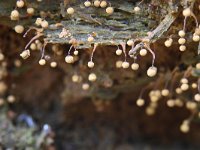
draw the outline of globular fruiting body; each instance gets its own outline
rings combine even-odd
[[[92,82],[96,81],[97,77],[96,74],[92,73],[90,75],[89,73],[88,80]]]
[[[87,1],[84,2],[85,7],[90,7],[91,6],[91,2],[87,0]]]
[[[73,56],[69,55],[68,54],[65,58],[65,61],[68,63],[73,63],[74,61],[74,60]]]
[[[136,13],[140,12],[141,8],[140,10],[140,7],[136,6],[135,8],[134,6],[134,12]]]
[[[113,14],[114,10],[114,8],[112,7],[107,7],[106,9],[106,13],[110,15],[111,14]]]
[[[101,0],[100,6],[101,8],[105,8],[107,6],[107,2],[104,0],[102,2]]]
[[[20,15],[18,10],[13,10],[11,13],[10,18],[11,16],[11,20],[19,20],[19,15]]]
[[[15,32],[20,34],[24,32],[24,27],[21,25],[16,25],[14,29],[15,29]]]
[[[23,59],[27,59],[30,55],[30,50],[24,50],[20,55]]]
[[[44,59],[40,59],[39,61],[39,65],[43,66],[44,65],[46,64],[46,60]]]
[[[132,70],[138,70],[139,68],[139,64],[135,63],[134,62],[131,66]]]
[[[101,2],[99,0],[95,0],[94,3],[95,8],[96,7],[100,7]]]
[[[88,63],[88,67],[91,68],[95,67],[94,66],[94,62],[90,61]]]
[[[157,68],[153,66],[151,68],[150,66],[148,70],[147,71],[147,75],[150,77],[154,77],[157,73]]]
[[[122,67],[125,69],[129,68],[130,65],[129,62],[125,61],[122,63]]]
[[[51,62],[50,65],[52,68],[56,68],[57,66],[57,62]]]
[[[29,15],[33,15],[35,11],[34,8],[27,8],[27,12]]]
[[[74,8],[70,7],[67,9],[67,14],[71,15],[74,14],[75,10],[74,12]]]
[[[20,8],[24,7],[25,4],[23,0],[17,0],[16,5],[19,9]]]

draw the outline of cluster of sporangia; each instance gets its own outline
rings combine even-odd
[[[154,65],[155,55],[153,51],[150,47],[150,42],[148,38],[145,39],[135,40],[135,41],[131,39],[118,45],[117,46],[116,55],[120,55],[124,54],[125,60],[116,62],[116,68],[122,68],[126,69],[130,67],[128,60],[127,62],[126,45],[133,47],[129,52],[129,56],[134,59],[134,63],[130,65],[132,70],[138,70],[140,65],[136,62],[138,53],[141,57],[146,56],[149,51],[153,55],[152,64],[147,71],[147,75],[150,77],[154,77],[157,73],[157,69]],[[49,27],[49,23],[45,19],[41,18],[37,18],[35,22],[35,27],[31,27],[24,35],[25,37],[29,30],[36,30],[36,36],[32,38],[30,42],[26,46],[24,51],[20,55],[23,59],[27,59],[30,55],[30,50],[41,50],[42,54],[41,58],[39,61],[39,65],[45,65],[50,58],[44,55],[46,43],[43,43],[38,40],[39,37],[43,36],[43,31]],[[176,106],[180,107],[184,107],[184,101],[178,98],[174,99],[171,98],[171,88],[170,90],[165,87],[164,89],[160,90],[154,90],[150,91],[149,95],[150,99],[150,103],[145,112],[149,115],[153,115],[158,104],[159,99],[162,97],[168,97],[167,106],[172,107]],[[185,42],[186,44],[186,28],[185,30],[187,18],[193,17],[196,22],[196,28],[192,38],[194,42],[199,42],[200,38],[200,27],[196,18],[190,7],[183,9],[183,16],[185,17],[183,29],[178,32],[179,37],[178,43],[180,44],[179,51],[185,51],[186,49]],[[114,14],[114,9],[111,4],[104,0],[98,0],[90,1],[88,0],[84,2],[84,7],[96,7],[105,8],[105,12],[109,15]],[[66,62],[70,64],[74,63],[76,61],[76,57],[79,53],[76,47],[76,39],[71,39],[70,43],[72,44],[65,59]],[[191,89],[197,90],[197,84],[193,83],[189,86],[188,78],[183,77],[180,82],[180,86],[175,89],[177,95],[189,90],[191,86]],[[16,9],[11,12],[11,20],[19,20],[20,16],[19,9],[27,7],[24,0],[17,0],[16,5]],[[200,94],[195,94],[194,99],[196,101],[187,101],[185,107],[194,112],[197,108],[197,103],[195,102],[200,102]],[[182,125],[180,126],[180,130],[185,133],[189,131],[190,118],[184,121]],[[94,68],[93,56],[98,44],[94,44],[94,47],[91,56],[90,60],[87,64],[89,68]],[[82,82],[82,76],[75,74],[72,77],[72,81],[78,83]],[[87,79],[91,82],[97,81],[97,77],[95,73],[90,73]],[[21,25],[16,25],[14,30],[18,33],[23,33],[25,28]],[[145,100],[143,99],[141,94],[136,103],[140,107],[145,105]],[[63,52],[59,50],[56,44],[52,48],[53,52],[61,56]],[[66,37],[64,36],[71,33],[65,29],[63,29],[58,38]],[[164,43],[166,47],[170,47],[173,43],[173,39],[169,38]],[[66,10],[67,15],[71,15],[75,13],[75,9],[71,7]],[[91,33],[88,37],[87,41],[91,43],[95,43],[95,38]],[[88,90],[90,87],[90,83],[82,83],[82,90]],[[30,17],[34,14],[34,8],[27,8],[27,13]],[[53,68],[57,67],[57,62],[51,60],[50,66]],[[136,13],[140,12],[140,7],[137,6],[132,10]],[[70,54],[73,47],[74,47],[74,56]],[[196,68],[200,70],[200,64],[196,64]],[[135,42],[139,42],[139,44],[135,45]],[[36,0],[39,2],[42,0]],[[119,46],[122,46],[121,50]]]
[[[186,8],[185,8],[182,13],[185,18],[184,21],[183,29],[178,32],[178,34],[180,38],[178,40],[179,45],[180,43],[179,50],[182,52],[186,50],[186,45],[185,47],[186,40],[185,35],[186,37],[186,26],[187,20],[189,17],[193,17],[196,23],[196,26],[194,34],[193,32],[192,40],[195,42],[199,42],[200,40],[200,27],[197,19],[195,15],[190,7]],[[173,42],[173,40],[174,39],[170,38],[166,40],[164,44],[165,44],[166,47],[171,47]]]
[[[8,88],[8,86],[5,81],[6,76],[8,75],[7,70],[7,63],[5,59],[5,57],[1,50],[0,51],[0,106],[1,106],[7,103],[14,103],[16,101],[16,97],[14,95],[8,94],[7,90]]]
[[[198,88],[197,82],[195,83],[189,84],[188,78],[184,77],[180,80],[180,84],[179,86],[175,88],[175,93],[173,93],[173,89],[165,87],[163,89],[159,90],[151,90],[149,93],[150,103],[148,107],[146,108],[146,112],[149,116],[154,114],[158,104],[156,103],[163,97],[168,98],[166,105],[171,108],[172,107],[184,107],[184,106],[189,110],[191,111],[191,115],[188,119],[184,120],[180,126],[180,132],[181,130],[184,134],[185,133],[189,132],[190,128],[190,124],[194,116],[196,115],[200,117],[200,113],[198,110],[198,104],[200,101],[200,96]],[[179,49],[182,52],[186,50],[186,45],[185,47],[186,39],[186,23],[187,19],[193,17],[196,23],[196,25],[195,30],[193,34],[192,39],[195,43],[200,41],[200,27],[198,23],[198,21],[191,8],[189,7],[184,9],[182,13],[185,18],[184,21],[183,29],[177,32],[179,37],[178,42],[180,44]],[[183,98],[179,98],[180,95],[185,93],[189,91],[190,89],[190,92],[195,93],[192,101],[187,100],[183,100]],[[136,104],[140,107],[145,105],[145,101],[142,97],[142,91],[139,98],[137,99]],[[173,42],[173,38],[169,38],[164,43],[166,47],[171,47]],[[196,70],[200,70],[200,63],[197,63],[195,67],[192,69]],[[173,98],[175,94],[176,98]]]

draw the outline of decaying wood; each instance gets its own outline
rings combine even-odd
[[[86,9],[81,2],[77,1],[68,1],[63,3],[59,1],[44,1],[41,3],[32,2],[28,1],[29,6],[31,6],[39,10],[35,15],[33,19],[27,19],[24,15],[25,18],[18,22],[12,22],[8,19],[11,11],[15,5],[15,1],[13,0],[8,3],[6,3],[3,1],[0,2],[0,18],[2,19],[1,23],[13,26],[16,24],[30,25],[39,14],[37,13],[40,11],[46,12],[51,12],[51,19],[47,13],[47,19],[52,24],[50,29],[46,30],[45,40],[50,43],[69,44],[72,37],[74,38],[81,44],[76,47],[79,48],[88,48],[92,46],[94,42],[99,44],[100,45],[113,45],[113,40],[117,44],[124,42],[131,38],[135,39],[138,38],[145,37],[148,31],[153,31],[151,37],[154,43],[165,31],[167,31],[176,18],[177,9],[173,7],[180,5],[181,2],[177,3],[167,2],[160,1],[160,7],[158,2],[151,1],[146,3],[146,1],[140,4],[142,11],[138,14],[134,14],[133,8],[141,1],[125,1],[127,2],[121,0],[117,1],[111,0],[109,2],[115,9],[115,13],[111,15],[107,15],[104,9],[91,7]],[[60,14],[62,15],[67,10],[65,9],[71,5],[75,10],[75,14],[71,16],[65,14],[61,19]],[[70,37],[59,38],[59,34],[60,34],[63,28],[69,31],[71,35]],[[96,34],[95,41],[91,43],[86,42],[89,34]],[[56,22],[63,24],[63,26],[58,28],[53,27]],[[162,18],[163,20],[157,28],[157,26]],[[159,14],[162,12],[162,15]]]

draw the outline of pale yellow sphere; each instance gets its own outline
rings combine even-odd
[[[84,90],[88,90],[90,86],[88,83],[84,83],[83,85],[82,83],[82,89]]]
[[[166,40],[164,44],[165,44],[166,47],[170,47],[172,44],[173,43],[169,40]]]
[[[132,46],[134,43],[134,41],[132,40],[128,40],[127,43],[128,46]]]
[[[19,9],[20,8],[24,7],[25,4],[23,0],[17,0],[16,5]]]
[[[44,59],[40,59],[39,61],[39,65],[43,66],[44,65],[46,64],[46,60]]]
[[[107,2],[104,0],[102,2],[101,0],[100,6],[101,8],[105,8],[107,6]]]
[[[196,65],[196,69],[200,69],[200,63],[197,63]]]
[[[114,8],[112,7],[107,7],[106,9],[106,13],[109,14],[113,14],[114,10]]]
[[[185,37],[185,33],[186,34],[184,30],[180,30],[178,33],[179,36],[181,37]]]
[[[7,86],[5,83],[6,82],[0,81],[0,94],[4,94],[6,91],[8,87]]]
[[[173,99],[169,99],[168,101],[167,99],[167,106],[170,107],[174,107],[175,105],[175,101]]]
[[[185,45],[181,45],[179,48],[179,50],[183,52],[184,51],[186,50],[186,46]]]
[[[193,41],[195,42],[199,42],[200,40],[200,36],[198,35],[193,35]]]
[[[118,55],[118,56],[122,54],[122,50],[121,49],[117,49],[116,51],[116,55]]]
[[[176,90],[175,90],[177,94],[181,94],[182,93],[182,89],[180,88],[176,88]]]
[[[18,10],[13,10],[11,13],[11,17],[10,15],[11,19],[12,20],[19,20],[19,14]]]
[[[161,91],[159,90],[155,90],[154,93],[154,95],[158,96],[156,97],[161,97]]]
[[[140,52],[141,57],[142,56],[146,56],[147,54],[147,50],[145,49],[141,49]]]
[[[157,68],[153,66],[149,67],[149,69],[147,71],[147,75],[150,77],[154,77],[157,73]]]
[[[41,41],[39,40],[35,40],[35,44],[41,44]]]
[[[126,69],[129,68],[130,65],[129,62],[125,61],[122,63],[122,68]]]
[[[71,15],[74,14],[75,10],[74,12],[74,8],[70,7],[67,9],[67,14]]]
[[[65,61],[68,63],[73,63],[74,61],[74,60],[73,56],[69,55],[68,54],[65,58]]]
[[[194,95],[194,100],[198,102],[200,102],[200,94],[199,93]]]
[[[151,107],[147,107],[146,110],[146,114],[150,116],[154,115],[155,113],[155,109]]]
[[[5,57],[3,53],[0,53],[0,61],[3,61]]]
[[[34,8],[27,8],[27,12],[29,15],[33,15],[35,11]]]
[[[180,131],[184,133],[188,133],[190,129],[189,124],[187,124],[183,123],[182,125],[181,123],[180,130]]]
[[[20,60],[16,59],[14,62],[14,65],[17,67],[21,67],[22,63]]]
[[[91,6],[91,2],[87,0],[87,1],[84,2],[85,7],[90,7]]]
[[[89,68],[93,68],[94,66],[94,62],[93,61],[89,61],[88,64],[88,65]]]
[[[24,32],[24,27],[21,25],[16,25],[14,29],[15,29],[15,32],[20,34]]]
[[[121,61],[116,61],[116,68],[121,68],[122,67],[122,63],[124,62]]]
[[[94,2],[94,6],[97,7],[99,7],[101,2],[99,0],[95,0]]]
[[[187,17],[191,16],[191,12],[192,13],[190,8],[187,8],[183,10],[183,16]]]
[[[139,64],[138,63],[134,63],[131,65],[131,69],[134,70],[138,70],[139,68]]]
[[[186,83],[184,84],[188,83],[188,79],[187,78],[183,78],[179,81],[183,84]]]
[[[136,102],[137,106],[139,106],[140,107],[144,105],[145,104],[145,100],[141,98],[139,98],[139,100],[138,98]]]
[[[186,43],[186,39],[184,38],[180,38],[178,41],[179,44],[182,45]]]
[[[191,85],[193,89],[196,89],[197,87],[197,83],[192,83],[192,85]]]
[[[51,62],[50,65],[52,68],[56,68],[57,66],[57,62]]]
[[[187,109],[191,110],[195,110],[197,107],[197,103],[192,101],[187,101],[186,106]]]
[[[77,82],[79,82],[79,76],[75,74],[75,75],[72,76],[72,81],[76,83]]]
[[[141,8],[140,10],[140,7],[136,6],[135,8],[134,6],[134,12],[136,13],[140,12]]]
[[[30,46],[31,51],[32,50],[36,50],[37,49],[37,45],[34,43],[33,42]]]
[[[157,102],[159,99],[159,97],[155,95],[154,95],[150,97],[151,102]]]
[[[23,59],[27,59],[30,55],[30,50],[24,50],[20,55]]]
[[[79,54],[78,50],[75,50],[74,53],[75,57],[76,56]]]
[[[163,89],[161,92],[162,96],[168,96],[169,94],[169,90],[167,89]]]
[[[14,10],[11,12],[11,16],[15,18],[18,18],[19,17],[19,13],[18,10]]]
[[[14,103],[16,99],[15,96],[11,95],[10,94],[7,98],[7,101],[10,103]]]
[[[180,88],[181,88],[182,91],[187,91],[189,89],[189,85],[187,83],[183,83],[185,84],[182,84]]]
[[[96,81],[97,77],[96,74],[92,73],[90,73],[88,77],[88,80],[92,82]]]

